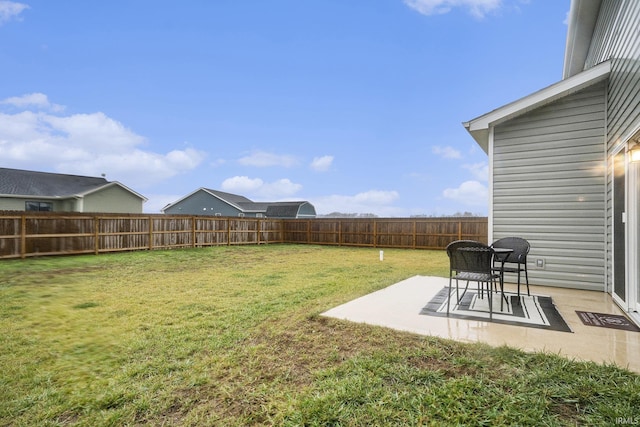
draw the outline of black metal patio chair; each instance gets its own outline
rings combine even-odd
[[[447,315],[450,311],[450,303],[452,292],[451,288],[454,278],[456,282],[456,298],[458,304],[468,289],[469,282],[477,282],[479,295],[483,298],[485,285],[489,302],[490,321],[492,317],[493,308],[492,299],[493,301],[492,292],[495,287],[495,280],[500,278],[500,274],[494,272],[493,267],[493,263],[494,253],[492,248],[479,242],[466,240],[459,240],[451,243],[447,246],[446,250],[450,260],[449,289],[449,294],[447,298]],[[461,297],[459,294],[458,280],[466,280],[466,285]],[[505,297],[503,291],[501,296]]]
[[[519,237],[505,237],[494,242],[491,246],[493,248],[503,248],[514,250],[504,257],[498,257],[494,258],[494,263],[493,267],[494,271],[500,271],[508,273],[517,273],[517,286],[518,300],[520,296],[521,273],[524,272],[527,289],[527,295],[530,295],[527,266],[527,256],[530,250],[530,245],[528,241]]]

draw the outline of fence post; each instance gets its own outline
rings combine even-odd
[[[462,240],[462,221],[458,221],[458,240]]]
[[[412,228],[413,226],[412,235],[412,245],[413,249],[416,249],[417,243],[417,221],[415,218],[413,221]]]
[[[374,248],[377,247],[378,242],[378,238],[377,231],[378,231],[377,227],[377,223],[376,219],[373,219],[373,244]]]
[[[149,250],[153,250],[153,218],[150,216],[147,217],[148,222],[149,236]]]
[[[192,248],[195,248],[196,246],[196,219],[194,215],[192,218]]]
[[[256,244],[260,244],[260,218],[257,218],[256,233]]]
[[[94,216],[94,250],[96,255],[100,254],[99,253],[99,246],[100,248],[99,241],[99,222],[100,220],[98,216]]]
[[[26,214],[22,214],[21,217],[21,258],[26,258]]]

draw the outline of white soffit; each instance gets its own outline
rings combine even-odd
[[[463,123],[463,125],[485,152],[488,152],[488,142],[489,128],[521,115],[525,113],[550,103],[590,86],[607,78],[611,69],[611,62],[607,61],[589,69],[518,100],[499,108],[479,117]]]
[[[565,51],[563,79],[577,74],[583,70],[598,16],[601,0],[572,0],[569,15],[569,19]]]

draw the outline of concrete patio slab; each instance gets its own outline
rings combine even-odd
[[[571,329],[572,333],[448,317],[437,317],[418,314],[421,310],[443,287],[448,286],[448,278],[425,276],[414,276],[388,287],[328,310],[324,316],[385,327],[418,334],[436,336],[466,342],[481,342],[495,346],[506,345],[528,351],[539,351],[559,354],[573,359],[615,364],[624,368],[640,373],[640,333],[583,325],[575,310],[617,314],[624,314],[613,302],[610,295],[602,292],[586,291],[551,287],[531,286],[531,294],[551,296],[559,311]],[[515,291],[515,286],[507,283],[505,290]]]

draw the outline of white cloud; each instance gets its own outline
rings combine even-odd
[[[391,203],[399,198],[399,193],[395,191],[389,191],[371,190],[366,192],[356,194],[353,198],[356,202],[365,204],[369,204],[373,203],[386,205]]]
[[[0,3],[0,26],[14,18],[20,20],[20,15],[24,10],[29,8],[29,6],[25,4],[16,2],[2,0]]]
[[[252,179],[246,176],[235,176],[224,180],[221,185],[222,190],[234,193],[238,193],[242,195],[246,193],[252,193],[264,185],[264,183],[261,179],[257,178]]]
[[[255,150],[248,155],[239,159],[238,162],[243,165],[247,166],[264,167],[276,166],[287,167],[295,166],[298,162],[295,157],[287,155],[279,155],[259,150]]]
[[[7,98],[1,101],[0,104],[9,105],[21,109],[25,109],[30,107],[34,107],[41,109],[49,110],[53,112],[61,112],[66,108],[61,105],[51,103],[48,99],[47,95],[40,93],[32,93],[16,97]]]
[[[488,199],[488,188],[483,184],[477,181],[465,181],[457,188],[443,190],[443,195],[445,198],[453,200],[467,206],[486,206]]]
[[[371,190],[353,195],[333,195],[316,198],[310,201],[315,206],[317,214],[328,214],[333,212],[366,214],[369,213],[384,217],[402,216],[406,213],[400,208],[393,206],[393,202],[400,198],[398,191]]]
[[[276,200],[284,197],[288,197],[292,196],[297,193],[301,190],[303,186],[299,184],[294,183],[288,179],[281,179],[271,183],[265,183],[261,189],[257,193],[260,198],[267,200]]]
[[[6,166],[40,170],[54,170],[58,172],[97,176],[105,172],[108,180],[117,180],[134,189],[145,187],[194,168],[204,159],[205,154],[190,147],[172,150],[165,154],[145,150],[139,147],[147,143],[146,139],[127,128],[121,123],[100,112],[88,114],[79,114],[60,116],[42,112],[23,111],[13,114],[0,113],[0,159]],[[14,106],[34,106],[51,105],[46,96],[36,96],[18,97],[10,104]],[[15,100],[22,100],[25,104],[21,104]]]
[[[484,182],[488,181],[489,173],[488,164],[484,162],[479,163],[463,165],[463,168],[469,170],[476,179]]]
[[[461,158],[461,154],[460,151],[448,146],[444,147],[438,146],[434,146],[431,151],[435,154],[447,159],[457,159]]]
[[[445,14],[450,12],[454,8],[459,7],[467,9],[472,16],[481,19],[488,13],[492,12],[498,9],[502,6],[503,0],[403,0],[406,5],[422,14],[427,15]]]
[[[225,191],[242,195],[250,198],[255,197],[267,201],[274,201],[294,195],[302,189],[302,185],[294,183],[288,179],[282,179],[269,183],[264,182],[261,178],[250,178],[246,176],[236,176],[224,180],[220,187]]]
[[[329,170],[333,162],[334,158],[333,156],[326,155],[321,157],[315,157],[310,165],[311,169],[319,172],[323,172]]]

